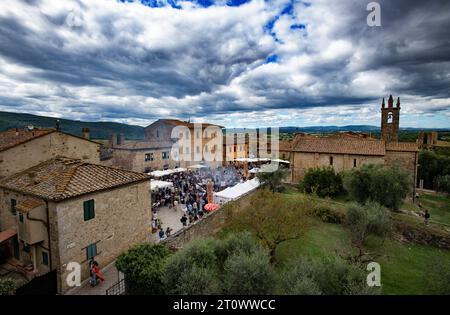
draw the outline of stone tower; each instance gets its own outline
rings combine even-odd
[[[381,119],[381,135],[382,139],[388,142],[394,142],[398,141],[399,122],[400,112],[400,98],[397,99],[396,105],[394,108],[394,101],[392,95],[390,95],[388,101],[388,105],[386,108],[384,97],[382,101],[381,114],[382,112]]]

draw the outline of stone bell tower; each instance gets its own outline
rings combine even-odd
[[[400,100],[399,96],[395,107],[394,106],[394,101],[392,95],[390,95],[388,101],[388,105],[386,108],[384,97],[382,101],[381,114],[381,138],[387,142],[394,142],[398,141],[399,122],[400,112]]]

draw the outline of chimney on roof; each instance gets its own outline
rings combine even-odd
[[[90,138],[90,129],[87,127],[83,127],[82,130],[82,134],[85,139],[89,140]]]
[[[396,105],[397,108],[400,108],[400,97],[398,97]]]
[[[125,141],[125,137],[123,133],[120,133],[118,136],[117,140],[117,144],[119,145],[123,145]]]
[[[382,103],[382,108],[385,108],[385,100],[383,96]]]
[[[117,134],[115,133],[113,133],[110,138],[110,147],[113,147],[117,145]]]

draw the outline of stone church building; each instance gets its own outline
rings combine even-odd
[[[398,138],[400,115],[400,101],[399,97],[394,107],[394,100],[391,94],[386,107],[384,97],[381,106],[381,139],[376,139],[366,134],[354,133],[342,133],[325,136],[317,136],[302,134],[297,134],[290,143],[280,143],[280,156],[288,157],[291,164],[291,182],[296,183],[302,179],[307,169],[317,167],[333,167],[337,173],[367,164],[379,164],[390,166],[397,164],[409,172],[411,180],[411,191],[415,197],[415,185],[417,174],[418,144],[409,142],[398,142]]]

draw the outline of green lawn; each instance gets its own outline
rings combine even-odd
[[[381,264],[382,282],[382,294],[432,294],[424,283],[424,279],[428,268],[427,264],[431,258],[437,258],[446,261],[450,264],[450,251],[431,247],[400,242],[393,239],[387,239],[383,242],[379,239],[372,237],[368,240],[365,250],[378,255],[375,260]],[[350,253],[354,250],[351,245],[349,233],[343,225],[325,223],[315,219],[311,222],[304,235],[297,239],[285,241],[278,246],[276,252],[277,267],[281,267],[288,261],[297,257],[302,256],[319,259],[323,257]],[[447,200],[437,196],[422,198],[423,204],[426,198],[430,203],[435,202],[432,215],[436,221],[440,217],[444,221],[448,219],[448,208]],[[314,200],[337,210],[343,211],[345,205],[338,201],[319,199]],[[283,194],[286,199],[301,198],[301,194],[290,188],[287,193]],[[403,215],[406,219],[417,221],[421,219],[408,215]],[[245,230],[245,226],[238,228]]]
[[[429,221],[444,224],[450,226],[450,197],[446,195],[440,194],[421,194],[419,200],[422,205],[422,209],[429,209],[431,217]]]
[[[382,276],[382,290],[383,294],[431,294],[424,283],[424,279],[427,268],[427,261],[432,257],[438,257],[445,260],[450,264],[450,251],[446,251],[426,246],[407,244],[387,239],[383,244],[378,238],[370,238],[366,248],[371,253],[381,254],[375,260],[380,263]],[[289,260],[301,256],[306,256],[318,259],[339,253],[348,253],[352,251],[350,244],[349,234],[341,225],[316,222],[313,226],[303,238],[284,242],[277,248],[277,260],[280,264],[284,264]]]

